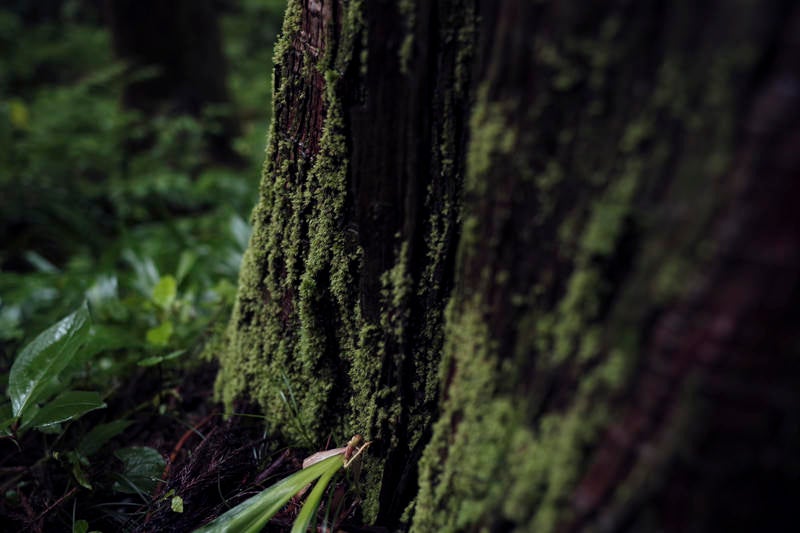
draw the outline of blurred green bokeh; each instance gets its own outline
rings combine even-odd
[[[209,106],[193,116],[164,109],[151,113],[123,106],[125,86],[153,75],[152,69],[135,67],[116,56],[103,0],[56,0],[36,1],[5,2],[0,10],[0,308],[0,391],[18,347],[87,299],[98,324],[126,332],[118,343],[132,360],[176,349],[197,349],[198,339],[222,324],[233,299],[240,258],[249,237],[248,216],[256,197],[270,112],[272,47],[283,17],[284,0],[219,0],[214,2],[228,69],[226,82],[232,103],[227,106]],[[209,156],[208,137],[218,131],[221,119],[237,121],[239,135],[229,141],[243,163],[228,166]],[[174,300],[167,309],[154,304],[154,290],[165,279],[176,280]],[[154,330],[161,331],[160,346],[153,346]]]

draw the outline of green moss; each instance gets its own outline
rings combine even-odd
[[[381,275],[381,312],[379,325],[366,324],[362,327],[358,347],[354,352],[350,375],[353,392],[350,402],[350,423],[352,427],[364,428],[368,433],[368,438],[377,440],[389,448],[396,448],[401,445],[401,435],[407,442],[408,449],[414,449],[422,433],[429,423],[429,414],[414,411],[415,406],[403,404],[403,397],[398,388],[399,373],[407,356],[407,327],[410,316],[410,300],[414,295],[414,285],[408,269],[408,243],[404,241],[400,244],[395,265]],[[376,488],[380,486],[382,475],[382,461],[369,458],[366,467],[366,485]],[[423,364],[418,366],[423,372],[416,376],[418,385],[424,388],[436,383],[435,367]],[[362,507],[366,516],[374,517],[378,510],[378,491],[374,490],[367,493]],[[404,427],[398,426],[405,412],[407,421]],[[386,375],[387,369],[391,374],[387,381]],[[427,356],[418,358],[423,363]]]
[[[588,361],[600,353],[602,346],[602,330],[596,326],[590,326],[583,334],[581,338],[578,353],[578,358],[582,361]]]
[[[414,531],[490,530],[511,525],[526,531],[555,531],[570,519],[572,494],[590,459],[592,447],[613,417],[605,400],[630,384],[643,360],[647,319],[664,305],[675,305],[691,288],[692,274],[701,269],[709,223],[720,196],[716,192],[719,174],[729,165],[737,107],[732,83],[752,59],[733,38],[730,43],[713,42],[687,55],[686,44],[669,33],[651,79],[644,79],[630,59],[639,57],[637,27],[614,16],[598,23],[599,37],[569,44],[541,42],[537,50],[537,87],[541,89],[530,106],[528,130],[539,127],[539,117],[564,121],[543,139],[516,132],[501,87],[490,87],[497,101],[490,101],[487,82],[480,86],[472,116],[466,190],[458,268],[484,269],[489,275],[458,289],[448,308],[444,361],[440,370],[444,397],[442,412],[421,462],[420,491],[414,512]],[[531,289],[510,295],[507,306],[498,294],[517,281],[514,267],[509,275],[481,262],[489,222],[478,217],[506,198],[507,160],[529,157],[540,170],[528,183],[515,182],[515,195],[548,199],[548,215],[538,222],[536,252],[549,253],[555,243],[561,277],[553,278],[550,270],[527,272]],[[614,501],[621,518],[632,493],[647,490],[648,465],[643,465],[619,488]],[[566,109],[569,92],[584,83],[599,93],[595,106],[581,99],[578,112],[557,114],[548,108]],[[670,442],[657,443],[664,462],[676,453],[675,443],[691,436],[691,422],[672,425]],[[544,406],[541,395],[577,375],[577,382],[555,409]],[[516,338],[495,337],[492,328],[512,316]],[[508,247],[521,244],[512,237],[532,230],[526,225],[505,228]],[[568,149],[554,154],[542,151],[555,138]],[[691,406],[684,413],[693,420],[698,416]],[[558,195],[563,185],[570,198]],[[491,306],[482,297],[492,294]],[[609,275],[625,274],[622,281]]]
[[[586,325],[597,313],[599,300],[598,293],[602,288],[603,279],[596,269],[589,267],[577,268],[569,280],[566,292],[558,309],[553,330],[553,340],[551,358],[554,364],[563,363],[573,354]]]
[[[396,424],[403,408],[400,397],[395,386],[386,384],[381,377],[385,367],[395,367],[401,365],[404,354],[401,348],[404,338],[404,331],[409,316],[408,299],[411,294],[412,282],[407,272],[407,243],[402,243],[396,265],[382,275],[382,309],[380,325],[364,324],[361,328],[357,348],[353,353],[353,358],[350,374],[353,392],[350,402],[351,425],[370,432],[368,437],[397,445]],[[392,363],[387,362],[386,357],[395,359]]]
[[[510,155],[516,141],[517,132],[509,127],[507,117],[511,114],[513,107],[513,102],[488,102],[488,86],[482,86],[478,91],[478,100],[475,105],[470,122],[471,137],[467,157],[467,166],[469,170],[465,186],[466,190],[477,195],[485,194],[487,185],[486,180],[480,179],[491,168],[494,158]]]
[[[277,66],[281,65],[288,54],[291,44],[291,39],[300,28],[301,14],[302,7],[299,1],[287,1],[287,6],[284,17],[281,33],[275,45],[274,50],[273,64]]]
[[[477,296],[459,308],[451,306],[448,316],[447,344],[443,379],[449,384],[441,418],[435,425],[433,440],[426,450],[421,465],[421,489],[416,503],[414,531],[455,531],[485,527],[505,519],[537,531],[553,531],[559,517],[558,510],[567,507],[571,489],[580,473],[581,460],[586,445],[592,442],[608,417],[604,407],[591,401],[594,396],[616,383],[607,379],[588,379],[594,386],[583,388],[566,413],[544,416],[533,429],[527,425],[528,399],[518,396],[511,385],[517,381],[515,367],[503,365],[484,319],[485,306]],[[589,374],[607,375],[610,371],[604,367]],[[545,511],[533,515],[530,510],[538,507]]]
[[[652,134],[651,129],[651,124],[646,120],[640,120],[630,123],[627,129],[626,129],[620,142],[620,151],[624,154],[633,153],[639,148],[643,141],[647,139]]]
[[[434,428],[434,438],[425,450],[420,469],[421,480],[414,521],[414,529],[421,531],[433,531],[444,526],[436,515],[440,505],[461,506],[463,492],[475,492],[488,485],[480,482],[491,475],[491,469],[484,468],[477,471],[463,470],[470,473],[470,484],[466,491],[451,493],[459,468],[458,460],[493,463],[488,454],[494,454],[499,460],[498,447],[490,444],[502,431],[491,431],[502,424],[502,420],[488,420],[492,427],[476,428],[482,422],[480,399],[494,397],[495,370],[492,362],[487,329],[482,322],[479,310],[470,307],[456,317],[452,303],[448,311],[447,343],[442,369],[442,381],[451,385],[447,389],[453,393],[445,402],[443,413]],[[479,454],[469,455],[469,451],[474,441],[485,439],[485,445],[479,449]],[[448,436],[454,424],[460,424],[458,433]],[[442,466],[440,460],[445,457],[453,458]],[[451,508],[447,516],[457,517],[455,510]],[[454,523],[441,531],[455,530]],[[467,409],[468,413],[462,412],[462,407]]]
[[[273,129],[270,136],[261,189],[261,198],[253,213],[253,236],[241,269],[239,294],[229,329],[229,348],[221,357],[221,371],[217,381],[217,391],[230,410],[235,398],[246,391],[259,402],[267,413],[268,429],[292,442],[301,442],[306,434],[319,436],[333,427],[344,429],[340,422],[344,416],[341,401],[332,391],[333,377],[340,362],[330,358],[332,345],[341,350],[355,351],[360,311],[348,286],[351,273],[360,260],[360,251],[346,244],[336,225],[344,216],[348,163],[341,111],[337,94],[338,75],[330,68],[325,74],[325,116],[319,152],[310,163],[293,156],[297,147],[285,137],[277,137]],[[276,69],[282,72],[282,84],[274,90],[273,106],[277,109],[287,106],[289,94],[302,99],[304,92],[298,82],[311,79],[317,66],[309,55],[304,55],[300,78],[289,73],[284,58],[291,53],[291,42],[299,28],[300,6],[296,1],[288,5],[282,38],[276,49]],[[329,302],[336,307],[339,318],[334,336],[318,310]],[[286,408],[287,387],[296,399],[296,409]],[[349,59],[326,52],[328,62],[345,62]],[[354,39],[358,31],[350,29],[350,38]],[[350,13],[348,20],[359,20]]]
[[[359,55],[360,61],[360,75],[362,78],[366,78],[368,71],[368,60],[369,58],[368,49],[366,46],[366,42],[362,43],[362,48]]]
[[[547,67],[551,70],[551,74],[550,78],[552,87],[556,92],[564,92],[573,89],[583,76],[580,68],[569,55],[565,53],[565,49],[563,49],[553,42],[543,37],[537,38],[535,50],[537,58],[542,66]]]
[[[636,170],[641,165],[636,159],[632,159],[625,164],[630,169],[622,177],[614,181],[608,190],[606,195],[596,202],[592,210],[588,224],[582,235],[580,246],[587,258],[594,256],[607,257],[612,254],[620,237],[625,219],[629,216],[636,185],[639,177]]]
[[[456,28],[456,38],[457,46],[454,91],[457,97],[466,97],[471,79],[472,60],[475,53],[475,45],[477,37],[477,17],[475,13],[475,4],[471,2],[456,2],[454,8],[448,11],[455,18],[445,27],[450,28]]]
[[[398,53],[400,64],[400,71],[404,74],[409,74],[415,39],[414,35],[416,19],[416,3],[412,0],[399,0],[398,6],[403,22],[405,33],[401,44]]]
[[[409,317],[408,301],[412,293],[413,283],[408,272],[408,242],[403,242],[401,246],[397,261],[394,267],[383,274],[381,278],[382,287],[383,311],[381,318],[381,326],[387,331],[391,331],[396,340],[401,341],[403,337],[404,327]]]

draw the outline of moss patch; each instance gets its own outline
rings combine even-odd
[[[276,114],[269,140],[260,200],[253,213],[253,236],[242,266],[238,299],[230,325],[228,351],[221,356],[221,369],[216,388],[230,410],[236,397],[247,391],[267,412],[268,429],[290,441],[316,447],[320,442],[306,442],[311,434],[315,440],[335,426],[338,439],[344,439],[347,429],[342,423],[346,411],[332,390],[348,360],[342,353],[353,353],[358,342],[359,306],[351,289],[352,273],[357,270],[360,250],[344,237],[338,226],[345,217],[348,159],[342,111],[337,93],[339,76],[334,68],[350,61],[346,55],[327,53],[316,64],[307,53],[300,60],[292,53],[301,17],[299,3],[290,2],[275,60],[278,83],[273,102]],[[309,98],[316,78],[324,79],[324,115],[318,153],[309,161],[299,156],[304,149],[293,135],[288,108]],[[302,78],[291,73],[292,61],[302,61]],[[348,28],[344,36],[354,40],[359,28]]]
[[[563,9],[558,14],[564,41],[552,42],[544,30],[533,55],[509,48],[486,73],[473,112],[455,294],[448,310],[444,359],[439,373],[443,384],[442,412],[421,462],[420,491],[414,512],[414,531],[556,530],[573,517],[572,495],[592,458],[592,449],[615,415],[615,400],[629,387],[644,359],[648,320],[663,305],[673,305],[686,295],[691,274],[703,270],[703,238],[720,198],[715,180],[730,159],[737,106],[733,80],[752,67],[752,55],[740,41],[754,38],[752,28],[738,28],[724,39],[698,38],[699,34],[676,36],[668,29],[688,27],[678,12],[665,21],[646,9],[628,21],[609,10],[586,36],[582,9]],[[666,24],[664,42],[650,51],[640,48],[654,25]],[[532,72],[533,87],[505,86],[507,72]],[[618,493],[641,487],[641,472],[637,471]],[[502,28],[513,36],[513,24]],[[528,94],[534,101],[518,102]]]

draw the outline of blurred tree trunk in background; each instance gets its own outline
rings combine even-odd
[[[26,24],[33,24],[57,20],[65,15],[65,7],[68,3],[71,4],[66,11],[73,15],[80,12],[94,16],[100,12],[99,5],[102,0],[82,0],[79,2],[68,2],[68,0],[4,0],[0,3],[0,7],[10,10],[22,17]]]
[[[156,71],[130,83],[125,90],[125,104],[149,115],[164,111],[174,114],[189,114],[199,118],[213,106],[224,113],[220,119],[221,129],[209,135],[211,153],[217,161],[228,163],[241,163],[230,143],[238,135],[239,125],[233,109],[226,84],[227,66],[223,51],[219,23],[220,11],[214,0],[106,0],[106,11],[113,37],[113,42],[116,54],[136,67],[155,67]]]
[[[800,344],[798,340],[800,281],[800,11],[793,2],[610,2],[438,1],[336,2],[307,0],[290,2],[282,38],[276,49],[274,118],[262,188],[217,388],[229,405],[243,392],[262,403],[270,433],[312,447],[359,432],[376,441],[366,462],[365,519],[392,527],[411,524],[418,531],[462,530],[609,531],[775,530],[793,514],[793,489],[800,478]]]

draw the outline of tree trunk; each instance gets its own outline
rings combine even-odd
[[[792,206],[800,191],[800,12],[792,2],[466,2],[290,2],[276,60],[273,122],[261,192],[217,388],[229,406],[244,392],[262,404],[271,434],[313,448],[360,433],[375,441],[366,464],[365,520],[420,531],[472,530],[609,531],[774,529],[790,516],[792,490],[800,476],[800,361],[797,344],[800,211]]]
[[[218,10],[213,0],[105,0],[106,11],[113,37],[114,48],[117,55],[145,74],[142,79],[135,79],[125,87],[124,101],[126,105],[152,115],[161,112],[188,114],[199,118],[212,106],[229,108],[219,118],[220,130],[209,134],[210,153],[220,162],[239,164],[240,160],[231,147],[231,141],[238,135],[239,125],[233,112],[226,84],[227,76],[227,63],[223,53]]]

